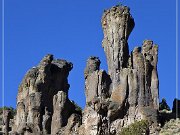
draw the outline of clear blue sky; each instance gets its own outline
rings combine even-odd
[[[131,51],[136,46],[141,46],[144,39],[152,39],[154,43],[159,45],[159,57],[158,68],[160,84],[160,98],[165,97],[167,100],[170,106],[175,96],[175,47],[175,0],[141,0],[137,1],[131,0],[126,0],[122,1],[118,0],[5,0],[5,105],[16,107],[16,97],[18,89],[18,86],[26,72],[32,67],[37,65],[43,56],[49,53],[54,54],[55,58],[63,58],[73,63],[74,67],[70,73],[69,78],[70,89],[69,90],[69,97],[83,107],[85,106],[84,85],[84,74],[83,74],[87,58],[93,55],[99,57],[102,63],[101,68],[107,70],[106,58],[101,44],[103,37],[102,28],[100,23],[103,10],[115,5],[121,2],[131,8],[131,13],[135,20],[135,27],[129,38],[129,46]],[[1,86],[3,81],[0,78]],[[2,71],[0,75],[2,76]]]

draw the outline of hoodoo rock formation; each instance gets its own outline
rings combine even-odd
[[[54,60],[52,55],[46,55],[42,60],[38,66],[33,68],[27,72],[19,88],[17,99],[17,114],[14,119],[13,132],[15,134],[55,134],[59,132],[61,128],[66,126],[70,118],[74,115],[78,117],[80,113],[76,111],[76,107],[68,98],[68,93],[69,85],[67,79],[69,72],[72,68],[72,64],[64,60]],[[69,123],[72,124],[74,123]]]
[[[147,120],[149,124],[149,128],[146,134],[157,135],[159,123],[158,120],[159,98],[159,85],[157,69],[158,53],[158,47],[150,40],[146,40],[142,43],[142,47],[135,47],[133,51],[129,54],[128,38],[135,25],[134,20],[130,13],[130,9],[126,6],[118,5],[104,11],[101,22],[104,34],[104,38],[102,44],[107,58],[108,72],[100,69],[100,61],[98,57],[91,56],[87,61],[87,65],[84,72],[85,80],[85,85],[86,105],[83,111],[77,109],[77,105],[68,98],[68,92],[69,86],[67,78],[70,70],[72,69],[72,63],[68,62],[64,60],[54,59],[52,55],[48,55],[43,58],[38,66],[28,71],[19,87],[17,99],[17,113],[13,121],[12,134],[41,135],[51,134],[56,135],[116,135],[125,127],[137,121],[143,120]]]

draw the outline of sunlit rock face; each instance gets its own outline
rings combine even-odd
[[[83,111],[73,102],[69,100],[68,95],[69,86],[67,78],[72,68],[72,63],[68,62],[64,60],[54,59],[52,55],[46,55],[41,61],[38,66],[34,67],[28,71],[19,87],[17,99],[17,113],[14,119],[12,134],[24,134],[28,135],[33,134],[44,135],[48,134],[57,135],[115,135],[119,133],[123,127],[125,127],[137,121],[144,120],[148,120],[149,124],[149,129],[148,134],[158,134],[158,119],[159,97],[159,85],[157,69],[158,51],[158,47],[150,40],[146,40],[142,43],[142,47],[135,47],[133,51],[129,52],[128,41],[129,36],[135,25],[134,20],[130,13],[130,9],[126,6],[118,5],[104,11],[101,22],[104,34],[102,44],[107,58],[108,72],[100,69],[100,58],[92,56],[88,59],[84,72],[85,84],[86,105]]]

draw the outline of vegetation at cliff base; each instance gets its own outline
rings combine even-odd
[[[139,121],[135,121],[133,124],[131,124],[127,127],[122,128],[121,133],[120,131],[119,135],[140,135],[145,134],[146,135],[148,133],[149,129],[149,125],[147,120],[143,120]]]

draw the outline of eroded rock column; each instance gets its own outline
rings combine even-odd
[[[127,67],[128,58],[129,56],[128,43],[127,41],[130,34],[134,26],[134,20],[130,14],[129,10],[131,10],[128,7],[124,6],[115,6],[110,9],[106,10],[103,15],[101,20],[102,26],[104,33],[104,37],[102,45],[106,54],[108,67],[108,72],[111,77],[113,84],[113,89],[117,85],[119,81],[119,77],[118,73],[119,73],[121,69]]]
[[[69,86],[67,78],[69,74],[69,72],[72,68],[72,63],[68,62],[64,60],[57,59],[53,59],[53,56],[49,54],[44,57],[38,65],[38,66],[34,67],[28,71],[23,80],[19,88],[17,99],[17,113],[15,117],[15,122],[13,126],[13,129],[16,133],[21,134],[54,134],[58,133],[61,128],[66,126],[68,122],[68,118],[74,113],[76,113],[75,109],[75,105],[68,99],[68,92]]]
[[[108,130],[108,120],[107,116],[108,106],[108,99],[110,95],[109,90],[109,86],[111,82],[111,80],[109,76],[105,71],[101,70],[99,70],[100,62],[100,60],[96,57],[90,57],[87,61],[87,65],[85,69],[85,84],[86,102],[86,106],[84,110],[83,120],[84,132],[85,135],[100,135],[100,134],[104,135],[109,133]]]

